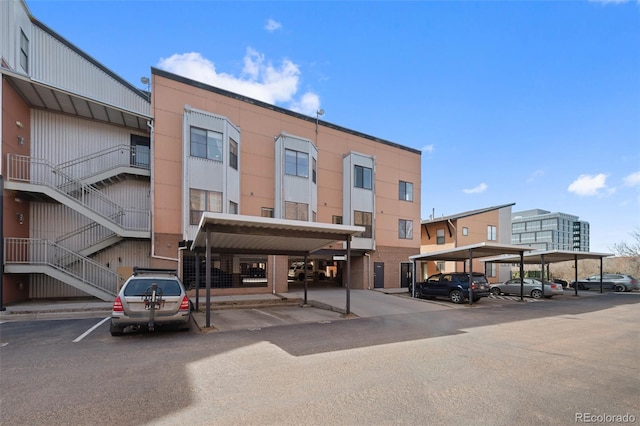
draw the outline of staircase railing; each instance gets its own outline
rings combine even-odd
[[[51,241],[43,239],[8,237],[4,241],[5,264],[47,265],[65,273],[70,276],[86,284],[107,292],[115,296],[120,278],[118,274],[86,257],[77,254]],[[74,258],[74,262],[67,263],[70,258]]]
[[[45,160],[14,154],[8,154],[7,181],[17,181],[46,186],[65,196],[73,199],[88,209],[117,225],[128,230],[143,231],[150,231],[150,211],[148,210],[121,207],[115,202],[96,189],[65,173]]]
[[[141,146],[119,145],[56,165],[58,169],[78,179],[86,179],[97,174],[120,167],[133,167],[148,170],[150,167],[150,149],[146,146]]]

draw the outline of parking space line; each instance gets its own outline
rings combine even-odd
[[[74,340],[72,341],[75,343],[80,342],[80,341],[94,330],[104,323],[108,320],[110,319],[110,317],[106,317],[99,322],[84,333]]]

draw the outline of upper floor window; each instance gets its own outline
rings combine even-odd
[[[445,244],[445,231],[442,227],[441,229],[437,229],[436,234],[437,240],[437,244],[440,245]]]
[[[365,238],[372,238],[372,212],[354,211],[354,225],[359,226],[363,226],[366,230],[361,234],[356,237]]]
[[[489,225],[488,227],[487,225],[487,240],[490,241],[495,241],[497,238],[497,230],[496,226]]]
[[[20,52],[20,64],[23,70],[27,73],[29,72],[29,41],[23,31],[21,31]]]
[[[359,188],[368,189],[372,189],[372,169],[363,166],[355,165],[354,171],[355,187]]]
[[[464,236],[468,236],[468,227],[463,227],[462,230],[462,235]]]
[[[285,173],[288,175],[298,176],[308,178],[309,174],[309,154],[304,152],[294,151],[295,150],[285,149]]]
[[[312,182],[315,183],[317,182],[317,162],[315,158],[312,158]]]
[[[230,201],[229,204],[229,214],[238,214],[238,204],[232,201]]]
[[[343,217],[341,216],[333,215],[332,218],[332,224],[343,224]]]
[[[399,235],[398,235],[400,239],[412,239],[413,237],[413,221],[409,220],[399,219]]]
[[[273,218],[274,216],[274,209],[272,208],[262,207],[261,210],[261,215],[262,217],[266,217]]]
[[[191,127],[190,132],[190,156],[219,161],[223,161],[223,137],[222,133],[207,130],[194,127]]]
[[[220,192],[195,189],[190,189],[190,225],[197,225],[199,222],[203,212],[215,212],[222,213],[222,193]]]
[[[400,200],[409,201],[413,201],[413,184],[409,182],[400,181],[399,184],[399,198]]]
[[[304,203],[285,202],[285,219],[294,220],[308,221],[308,204]]]
[[[490,262],[486,262],[485,264],[485,268],[486,274],[488,277],[496,277],[497,273],[497,269],[495,263]]]
[[[237,142],[230,138],[229,143],[229,166],[237,171],[238,167],[238,146]]]

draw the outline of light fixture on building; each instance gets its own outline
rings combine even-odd
[[[24,128],[24,126],[22,122],[20,121],[16,121],[16,126],[19,128]]]
[[[19,224],[22,225],[24,222],[24,214],[19,212],[17,214],[16,212],[17,219]]]
[[[315,129],[317,135],[318,131],[318,120],[319,116],[320,116],[324,115],[325,111],[322,109],[318,109],[316,112],[316,127]]]
[[[25,140],[23,136],[17,136],[17,141],[19,145],[24,145]]]

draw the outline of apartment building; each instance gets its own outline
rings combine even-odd
[[[112,300],[119,285],[135,266],[178,268],[185,282],[201,271],[202,258],[188,250],[188,243],[195,238],[200,217],[206,212],[365,227],[365,233],[353,238],[351,249],[351,288],[399,287],[408,256],[419,251],[420,243],[414,225],[420,222],[421,154],[418,150],[335,125],[153,68],[149,92],[137,89],[32,16],[24,0],[0,1],[2,136],[0,182],[2,186],[2,305],[29,299],[89,297]],[[244,253],[215,253],[212,274],[213,288],[221,294],[275,291],[276,286],[264,276],[277,275],[279,292],[288,287],[287,271],[291,263],[305,261],[279,252],[269,256]],[[343,281],[345,243],[335,243],[306,259],[340,286]]]
[[[511,243],[515,245],[526,245],[533,249],[548,250],[570,250],[588,252],[590,248],[590,233],[589,222],[579,220],[579,216],[558,212],[552,212],[540,209],[512,212],[511,227],[512,231],[511,238]]]
[[[421,222],[421,242],[420,253],[432,253],[484,242],[511,244],[511,208],[516,203],[511,203],[438,217],[432,217]],[[439,272],[461,272],[470,269],[462,262],[429,261],[421,264],[422,270],[417,272],[418,279],[422,279]],[[484,271],[489,282],[501,282],[510,279],[510,266],[488,263],[473,259],[473,271]]]

